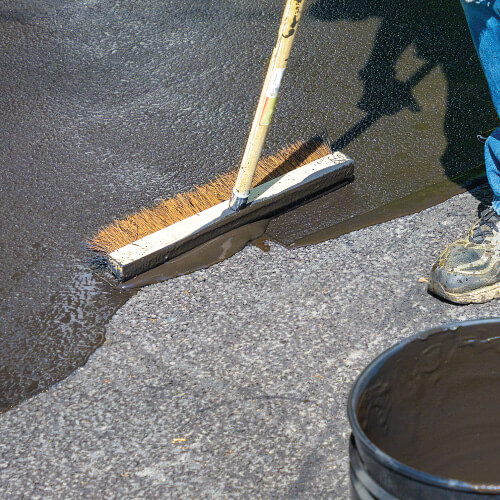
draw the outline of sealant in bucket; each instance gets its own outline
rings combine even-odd
[[[353,386],[349,400],[349,416],[353,432],[350,448],[351,466],[351,482],[354,496],[363,499],[382,498],[421,499],[480,498],[500,498],[500,319],[470,321],[430,330],[401,342],[377,358],[361,375]]]

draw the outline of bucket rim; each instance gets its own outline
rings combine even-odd
[[[400,474],[415,480],[432,485],[457,491],[496,494],[500,493],[500,484],[486,484],[474,483],[437,476],[411,467],[390,456],[375,445],[362,430],[356,415],[356,407],[361,395],[374,374],[381,368],[390,357],[410,343],[420,339],[424,339],[434,334],[457,330],[460,327],[496,323],[500,324],[500,316],[496,317],[488,317],[448,323],[440,326],[427,329],[402,340],[384,351],[374,359],[363,370],[356,379],[349,393],[347,410],[349,422],[356,441],[359,441],[374,459],[388,468]]]

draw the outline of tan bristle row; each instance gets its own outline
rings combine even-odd
[[[121,220],[117,220],[101,230],[89,243],[90,249],[107,255],[117,249],[222,202],[230,198],[238,171],[234,170],[224,175],[220,175],[214,180],[202,186],[198,186],[188,192],[179,194],[170,199],[161,201],[156,205],[150,208],[146,208]],[[260,160],[257,167],[252,187],[257,186],[331,153],[330,147],[322,137],[316,136],[311,139],[287,146],[277,154],[269,156]]]

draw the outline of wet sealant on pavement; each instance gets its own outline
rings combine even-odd
[[[104,225],[228,172],[239,164],[270,53],[275,42],[284,2],[280,0],[231,1],[169,0],[1,0],[0,5],[0,182],[2,274],[0,281],[0,412],[60,381],[84,363],[104,340],[106,322],[129,297],[90,271],[85,243]],[[396,3],[392,0],[309,1],[284,79],[280,99],[266,145],[265,155],[326,129],[335,147],[356,160],[356,182],[278,218],[268,228],[273,239],[288,244],[366,214],[472,169],[482,161],[483,147],[475,136],[495,126],[497,117],[459,2],[452,0]],[[454,180],[445,195],[457,189]]]
[[[356,375],[378,354],[397,341],[425,328],[457,320],[498,315],[498,302],[468,306],[453,306],[428,295],[423,281],[442,249],[476,220],[478,201],[468,192],[423,212],[365,229],[313,246],[286,250],[274,243],[267,254],[252,246],[213,267],[143,289],[115,314],[107,329],[107,340],[85,365],[66,380],[1,415],[0,476],[4,498],[348,498],[348,477],[346,397]],[[479,198],[487,193],[475,191]]]

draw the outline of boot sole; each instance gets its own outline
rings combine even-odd
[[[500,282],[499,282],[492,285],[465,293],[453,293],[445,291],[441,286],[436,287],[432,286],[429,286],[429,291],[451,302],[459,304],[485,303],[500,297]]]

